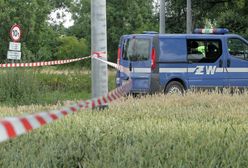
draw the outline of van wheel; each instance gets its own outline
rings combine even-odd
[[[166,87],[165,90],[165,94],[174,95],[180,95],[180,96],[184,94],[185,90],[183,86],[180,82],[174,81],[170,82]]]

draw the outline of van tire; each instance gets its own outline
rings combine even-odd
[[[168,95],[184,95],[185,91],[184,87],[183,86],[180,82],[176,81],[171,81],[166,87],[164,93]]]

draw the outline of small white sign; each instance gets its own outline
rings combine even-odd
[[[21,43],[14,42],[10,42],[9,45],[9,50],[16,51],[21,51]]]
[[[7,59],[18,60],[22,59],[21,58],[21,52],[17,51],[8,51],[7,55]]]

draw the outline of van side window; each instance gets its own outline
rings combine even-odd
[[[222,44],[220,40],[214,40],[210,39],[210,40],[189,39],[188,41],[187,39],[187,45],[188,61],[194,63],[213,63],[217,61],[222,54]]]
[[[248,44],[241,40],[237,38],[232,38],[228,39],[228,48],[229,54],[236,58],[246,60],[248,60]]]

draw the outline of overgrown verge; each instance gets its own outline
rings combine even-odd
[[[91,76],[90,71],[82,71],[78,68],[79,69],[68,70],[64,70],[64,71],[60,69],[57,71],[49,69],[47,71],[43,69],[39,70],[30,68],[31,69],[11,69],[0,72],[0,104],[9,105],[13,105],[17,106],[19,105],[42,104],[55,104],[61,101],[68,100],[76,100],[90,98],[91,96]],[[110,89],[114,88],[114,77],[112,73],[110,73],[110,81],[109,79]]]
[[[11,69],[1,73],[0,78],[0,102],[3,103],[17,105],[38,103],[39,102],[41,97],[40,96],[41,90],[43,90],[43,88],[41,88],[41,85],[38,85],[38,80],[36,74],[29,71],[24,70],[20,69]]]

